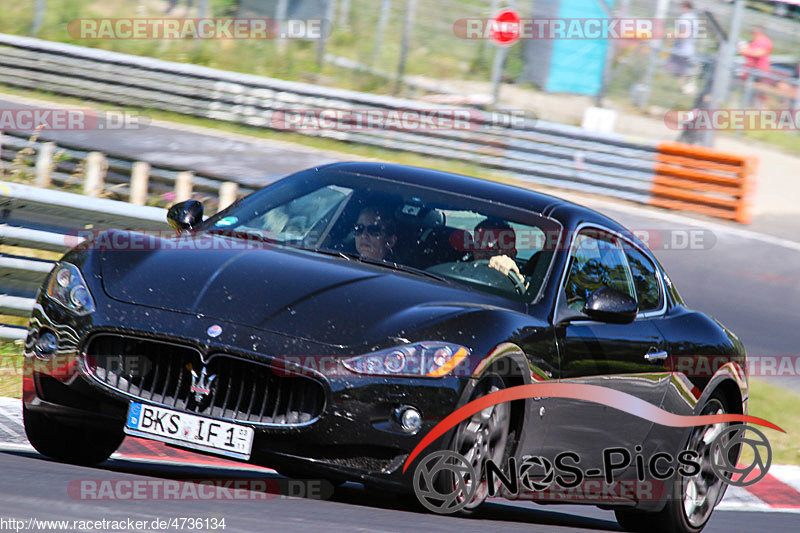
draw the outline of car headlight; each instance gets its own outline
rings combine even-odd
[[[449,373],[470,354],[470,350],[466,347],[455,344],[433,341],[424,341],[415,343],[394,347],[350,358],[342,361],[343,365],[353,373],[375,375],[418,377],[442,377]]]
[[[47,286],[46,295],[50,298],[76,314],[83,315],[91,313],[95,311],[95,304],[86,284],[78,268],[70,263],[60,263],[54,270],[51,275]]]

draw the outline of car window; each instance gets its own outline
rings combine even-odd
[[[544,250],[546,232],[541,228],[471,210],[440,209],[447,226],[434,231],[444,237],[443,242],[434,246],[438,251],[427,255],[426,262],[416,264],[429,272],[454,279],[491,292],[526,299],[539,291],[552,255],[552,250]],[[515,272],[503,273],[491,266],[495,259],[504,259],[506,265]],[[418,238],[417,242],[436,241],[429,236],[430,229],[423,229]]]
[[[567,304],[572,310],[581,311],[592,293],[603,286],[618,290],[635,298],[632,280],[626,265],[625,256],[616,238],[612,236],[594,229],[581,231],[576,237],[571,251],[568,276],[564,290]]]
[[[656,269],[652,262],[642,253],[631,246],[626,246],[626,254],[632,277],[640,312],[656,310],[661,308],[663,300],[663,296],[661,292]]]
[[[546,239],[546,233],[540,228],[525,225],[508,220],[511,231],[507,233],[513,237],[513,242],[508,242],[509,248],[513,248],[516,252],[515,258],[520,264],[524,264],[535,254],[543,249]],[[447,225],[453,229],[463,231],[465,236],[474,238],[474,228],[487,219],[483,214],[469,211],[442,210],[446,217]],[[484,240],[493,236],[491,233],[483,233]]]
[[[562,228],[558,222],[516,207],[441,190],[375,177],[326,170],[299,173],[251,195],[207,220],[204,225],[215,232],[259,236],[288,245],[339,256],[364,258],[364,262],[378,261],[398,270],[406,267],[427,278],[438,277],[479,290],[521,301],[534,301],[540,294],[556,251],[545,243],[560,238]]]
[[[242,221],[237,228],[241,230],[259,230],[264,231],[281,240],[301,240],[314,238],[310,233],[313,228],[319,234],[328,221],[330,216],[341,203],[352,194],[352,190],[347,188],[329,185],[293,199],[286,203],[273,208],[248,220]],[[227,221],[223,218],[217,224],[225,225]]]

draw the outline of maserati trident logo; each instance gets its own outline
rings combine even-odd
[[[193,368],[191,371],[193,378],[190,390],[194,395],[195,400],[197,404],[201,404],[209,397],[216,375],[208,375],[207,369],[204,365],[199,374]]]
[[[207,335],[213,338],[217,337],[222,333],[222,329],[220,325],[214,324],[207,329]]]

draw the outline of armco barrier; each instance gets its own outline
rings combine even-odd
[[[77,244],[76,231],[88,228],[99,229],[110,228],[167,230],[166,210],[154,207],[133,205],[128,203],[105,199],[91,198],[82,195],[7,182],[0,182],[0,244],[13,247],[53,252],[63,252]],[[37,291],[54,265],[53,261],[14,253],[2,253],[0,257],[0,315],[27,317],[33,308]],[[25,337],[25,328],[0,323],[0,338],[20,339]]]
[[[751,222],[751,198],[753,190],[753,175],[757,162],[755,158],[728,154],[706,148],[678,143],[664,143],[659,145],[652,190],[651,205],[673,209],[687,210],[744,223]]]
[[[458,108],[416,101],[287,81],[23,37],[0,34],[0,83],[117,104],[155,109],[261,127],[280,129],[273,120],[274,114],[292,110],[337,110],[359,115],[365,110],[454,110]],[[297,129],[297,133],[460,161],[499,170],[520,180],[621,198],[645,204],[660,202],[663,207],[696,209],[693,200],[660,200],[662,184],[655,183],[662,156],[657,143],[631,139],[620,135],[595,133],[577,127],[529,119],[506,125],[487,126],[487,114],[470,113],[470,130],[328,129]],[[730,210],[725,206],[719,214]]]

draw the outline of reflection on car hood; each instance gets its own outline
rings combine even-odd
[[[206,234],[191,239],[198,245],[179,249],[159,249],[143,251],[101,251],[101,266],[103,287],[108,296],[121,301],[151,307],[212,317],[330,345],[345,346],[380,342],[388,336],[402,334],[432,321],[477,305],[509,306],[514,304],[505,299],[386,268],[276,245],[256,250],[240,250],[224,249],[231,238]]]

